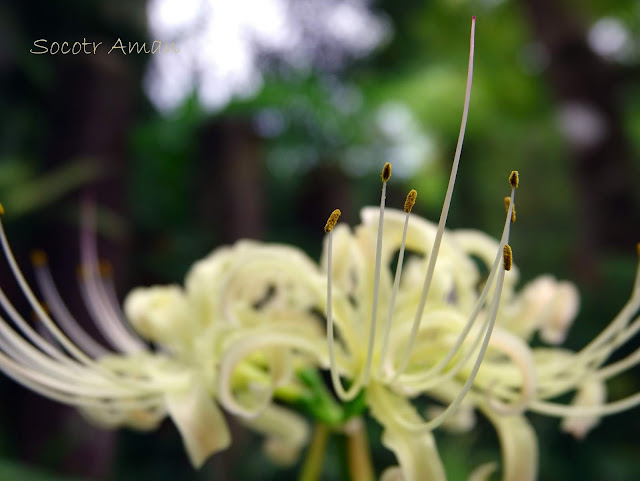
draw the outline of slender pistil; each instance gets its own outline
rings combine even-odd
[[[405,218],[401,243],[395,275],[391,298],[387,315],[383,339],[383,345],[380,354],[378,369],[378,375],[382,375],[382,371],[385,361],[388,348],[392,318],[401,277],[406,245],[406,240],[410,215],[412,209],[415,204],[417,196],[417,191],[412,189],[408,194],[404,206]]]
[[[473,17],[471,28],[469,61],[465,96],[463,112],[457,145],[447,190],[444,201],[433,246],[431,252],[423,286],[422,294],[418,306],[412,327],[409,343],[405,351],[399,367],[395,375],[396,378],[405,371],[411,355],[424,310],[426,301],[430,288],[440,247],[449,210],[460,159],[468,115],[473,74],[474,45],[475,29],[475,17]]]

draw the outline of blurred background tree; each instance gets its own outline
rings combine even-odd
[[[475,72],[469,123],[449,226],[481,229],[498,236],[508,171],[519,169],[523,180],[512,244],[524,281],[546,272],[576,281],[584,293],[580,319],[570,334],[569,345],[578,348],[602,328],[626,299],[634,277],[634,245],[640,238],[639,170],[640,166],[640,9],[636,1],[460,0],[355,1],[289,0],[166,0],[49,2],[34,0],[0,4],[0,70],[1,74],[0,191],[13,244],[23,264],[31,248],[45,248],[74,313],[86,317],[76,287],[78,198],[89,193],[100,204],[101,253],[114,264],[121,296],[137,284],[180,282],[191,263],[218,245],[246,237],[297,244],[317,259],[326,214],[339,205],[350,224],[357,222],[359,207],[377,202],[379,166],[389,160],[395,167],[387,205],[400,206],[409,187],[419,189],[418,213],[435,221],[439,213],[460,122],[471,14],[478,17]],[[175,428],[168,422],[153,436],[127,432],[110,433],[90,427],[75,412],[41,399],[1,379],[0,479],[54,479],[38,472],[96,479],[294,479],[295,468],[283,475],[260,455],[259,440],[234,427],[235,447],[210,461],[200,473],[191,471]],[[558,421],[533,417],[541,447],[541,480],[639,480],[637,415],[631,413],[610,418],[580,443],[557,431]],[[474,465],[497,456],[497,440],[487,425],[469,435],[436,435],[452,480],[463,479]],[[96,55],[33,55],[33,41],[103,41]],[[118,37],[127,42],[173,41],[181,52],[150,55],[107,53]],[[638,371],[612,383],[611,398],[640,390]],[[328,452],[327,480],[340,477],[339,438]],[[13,300],[21,297],[3,265],[2,286]],[[391,463],[391,454],[379,447],[375,458],[379,468]]]

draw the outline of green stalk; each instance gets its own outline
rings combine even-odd
[[[313,436],[304,462],[299,476],[298,481],[318,481],[321,475],[325,453],[329,436],[329,428],[326,424],[320,423],[316,423],[314,429]]]
[[[362,418],[358,417],[351,420],[345,427],[345,433],[347,437],[347,455],[350,478],[353,481],[375,481],[375,476],[371,458],[370,447],[365,424]]]

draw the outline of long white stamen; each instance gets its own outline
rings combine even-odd
[[[583,370],[575,370],[576,366],[583,366],[591,365],[593,369],[604,363],[611,353],[629,339],[640,327],[635,324],[629,325],[632,318],[640,307],[640,289],[635,285],[631,298],[603,331],[576,354],[561,364],[552,366],[557,374],[564,372],[571,374],[560,380],[552,382],[553,388],[547,391],[551,394],[564,389],[563,387],[574,382]],[[636,280],[640,279],[640,264]]]
[[[97,251],[95,236],[95,218],[94,205],[87,201],[83,206],[83,227],[81,233],[81,249],[83,281],[81,289],[85,302],[102,334],[118,349],[127,353],[135,353],[145,350],[145,344],[125,329],[116,312],[114,312],[107,298],[103,284],[99,274]]]
[[[0,240],[6,258],[10,266],[12,272],[19,285],[19,286],[30,305],[47,328],[64,348],[68,352],[84,364],[94,365],[93,361],[72,343],[60,329],[55,324],[52,319],[48,316],[31,290],[16,262],[7,240],[2,222],[0,218]]]
[[[374,348],[377,320],[378,299],[380,279],[381,254],[384,219],[384,213],[386,197],[386,188],[387,182],[391,175],[391,163],[386,163],[382,172],[382,188],[376,246],[376,253],[373,292],[372,309],[369,336],[369,340],[366,361],[362,376],[363,380],[362,384],[366,385],[369,380]]]
[[[0,370],[17,382],[44,396],[69,405],[102,408],[112,407],[126,409],[146,409],[160,406],[162,400],[158,396],[161,390],[157,390],[155,394],[151,393],[137,395],[130,392],[129,393],[108,391],[92,391],[82,394],[75,390],[73,385],[69,383],[62,385],[60,390],[51,387],[52,382],[45,377],[34,376],[33,372],[0,353]],[[44,378],[44,383],[40,382]]]
[[[67,357],[60,351],[31,328],[17,312],[0,289],[0,303],[27,338],[50,357],[36,350],[17,334],[0,317],[0,330],[4,339],[13,346],[4,352],[11,352],[16,355],[16,359],[29,359],[27,365],[44,373],[57,371],[61,377],[81,376],[83,380],[92,383],[99,383],[107,380],[115,385],[140,388],[139,392],[144,393],[149,392],[149,383],[143,379],[125,379],[93,360],[75,345],[71,341],[59,328],[43,308],[26,281],[17,263],[7,240],[2,222],[0,218],[0,243],[12,272],[20,288],[39,320],[43,324],[56,340],[74,359]]]
[[[640,405],[640,392],[623,399],[598,406],[573,406],[543,401],[532,401],[529,407],[530,410],[545,415],[561,417],[569,416],[574,417],[582,417],[605,416],[616,414],[630,409]]]
[[[46,301],[59,324],[74,342],[89,355],[95,358],[101,357],[109,353],[106,349],[99,344],[91,337],[86,332],[78,323],[76,319],[72,316],[61,297],[53,279],[43,254],[38,253],[33,256],[34,271],[36,280],[41,291]]]
[[[67,363],[63,363],[46,355],[30,344],[9,327],[0,316],[0,349],[21,364],[24,368],[41,374],[50,379],[58,379],[66,386],[70,387],[80,380],[87,386],[103,386],[108,382],[114,382],[121,385],[125,385],[125,381],[109,372],[109,377],[103,376],[101,372],[74,362],[70,359],[66,358]]]
[[[504,268],[499,271],[495,290],[487,316],[489,317],[490,321],[481,346],[475,363],[466,381],[454,400],[449,404],[439,416],[427,422],[416,424],[405,419],[398,413],[393,413],[395,419],[405,428],[415,432],[419,432],[430,431],[440,426],[459,406],[472,386],[485,355],[497,316],[504,280],[506,264],[506,257],[505,255]]]
[[[58,374],[72,373],[72,376],[78,374],[83,368],[79,365],[66,358],[62,358],[68,362],[65,364],[58,360],[56,360],[37,349],[18,334],[8,325],[4,319],[0,317],[0,349],[24,365],[47,372],[53,375]],[[35,331],[34,333],[42,343],[50,344]]]
[[[537,381],[534,359],[531,351],[523,340],[505,331],[501,330],[493,333],[490,343],[492,348],[496,348],[509,356],[517,365],[521,373],[521,385],[519,397],[512,402],[506,404],[498,399],[494,396],[492,386],[487,390],[487,394],[490,407],[498,414],[505,416],[519,414],[523,412],[529,405],[536,393]]]
[[[511,196],[499,249],[498,256],[502,252],[502,265],[498,272],[496,285],[487,315],[489,322],[485,322],[480,333],[484,332],[484,338],[474,365],[462,388],[454,400],[439,416],[425,423],[416,424],[405,419],[398,413],[394,413],[394,418],[407,429],[419,432],[433,430],[442,424],[455,411],[471,388],[479,370],[488,347],[496,320],[504,282],[505,272],[511,269],[512,259],[511,249],[508,243],[514,205],[515,190],[518,183],[517,172],[513,171],[509,179],[512,188]],[[524,384],[521,399],[529,402],[531,395],[535,390],[535,380],[529,375],[530,371],[526,365],[522,370],[524,375]],[[494,400],[498,408],[507,411],[511,408],[519,410],[521,402],[510,406],[502,405]],[[468,352],[475,352],[476,345]],[[487,284],[491,284],[488,279]]]
[[[474,44],[475,28],[475,17],[473,17],[471,29],[470,48],[467,80],[463,112],[457,145],[454,160],[437,230],[430,256],[421,296],[413,323],[410,339],[395,377],[401,374],[406,370],[415,342],[424,310],[426,301],[430,288],[440,247],[449,210],[461,154],[468,114],[473,73]]]
[[[0,288],[0,304],[8,315],[10,320],[17,326],[20,332],[36,346],[48,355],[57,360],[63,363],[70,364],[75,364],[70,360],[64,354],[58,347],[53,345],[39,335],[23,318],[16,310],[2,290]]]
[[[512,186],[509,205],[501,238],[496,255],[484,287],[474,307],[456,341],[445,356],[431,368],[426,371],[415,374],[403,374],[401,378],[402,382],[420,383],[421,389],[426,389],[440,383],[441,380],[449,379],[459,372],[466,363],[481,341],[482,337],[482,332],[486,331],[488,319],[485,323],[481,328],[473,342],[471,348],[467,351],[462,359],[444,375],[444,378],[436,378],[455,356],[461,348],[485,303],[496,273],[501,269],[500,262],[503,256],[503,251],[504,245],[508,243],[511,225],[511,216],[514,204],[515,196],[515,189]],[[432,379],[432,382],[428,382],[427,379]]]
[[[342,385],[335,358],[334,331],[332,292],[333,262],[332,257],[332,247],[333,243],[332,232],[341,213],[337,208],[329,218],[325,227],[325,232],[328,236],[327,243],[327,307],[326,311],[327,321],[327,336],[329,353],[330,373],[333,388],[338,397],[342,400],[347,401],[355,398],[361,387],[363,377],[360,376],[347,392]]]
[[[594,352],[585,353],[581,351],[576,354],[564,364],[559,366],[555,365],[549,367],[545,370],[541,370],[540,374],[542,379],[552,377],[541,385],[541,396],[547,398],[553,397],[573,388],[586,378],[597,380],[605,380],[629,369],[640,363],[640,348],[627,356],[602,368],[598,369],[616,349],[623,345],[640,331],[640,316],[634,320],[612,340]],[[625,314],[625,318],[629,318],[640,306],[631,304],[627,308],[624,308],[619,315]]]
[[[117,319],[119,319],[122,327],[132,336],[137,337],[131,326],[127,320],[127,318],[121,306],[121,303],[118,297],[114,281],[113,275],[109,274],[105,274],[101,276],[104,293],[106,297],[104,298],[105,303],[109,305],[111,309],[116,315]]]
[[[405,204],[405,219],[400,250],[394,280],[391,298],[387,315],[383,338],[383,345],[380,353],[380,357],[378,367],[378,374],[380,377],[386,359],[386,355],[388,348],[392,318],[402,272],[406,243],[409,219],[413,205],[415,202],[417,192],[413,189],[408,195]]]
[[[496,319],[501,295],[504,282],[505,270],[499,271],[496,288],[489,312],[490,322],[485,335],[478,355],[475,363],[465,383],[455,399],[439,416],[428,422],[424,429],[432,430],[438,427],[455,411],[471,388],[486,353]]]
[[[640,294],[640,242],[636,245],[637,251],[638,261],[638,266],[636,271],[636,275],[633,289],[634,295],[636,294]]]

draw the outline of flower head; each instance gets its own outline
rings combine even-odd
[[[92,226],[94,213],[90,205],[85,205],[81,244],[82,258],[80,287],[89,312],[110,348],[105,347],[88,335],[70,313],[55,284],[44,253],[37,251],[32,256],[36,279],[49,310],[44,308],[27,283],[14,258],[0,220],[0,243],[16,280],[35,313],[42,329],[37,331],[27,323],[0,288],[0,303],[13,326],[0,317],[0,370],[24,386],[46,397],[78,408],[83,415],[100,426],[113,428],[124,426],[144,430],[154,429],[168,414],[177,426],[192,464],[198,468],[212,454],[225,448],[232,442],[227,424],[216,400],[218,396],[219,358],[232,342],[246,332],[284,330],[315,337],[320,333],[317,320],[311,313],[299,315],[310,306],[309,295],[294,282],[300,271],[322,283],[320,272],[307,258],[294,248],[241,241],[231,248],[219,249],[193,266],[183,287],[175,285],[133,289],[120,309],[108,266],[98,261]],[[270,394],[288,382],[299,360],[295,356],[277,351],[259,352],[252,349],[254,355],[223,380],[246,403],[257,406],[252,415],[243,417],[242,423],[267,436],[265,449],[276,461],[291,463],[308,438],[307,422],[296,413],[269,402]],[[281,395],[296,396],[297,385],[290,383]],[[279,265],[292,266],[298,269],[283,276]],[[321,343],[312,346],[319,360],[323,358]],[[265,329],[264,320],[272,323]]]
[[[503,451],[503,481],[534,481],[537,476],[537,441],[525,414],[529,411],[563,418],[562,429],[582,438],[605,416],[640,405],[640,394],[607,403],[606,381],[640,363],[640,349],[608,365],[610,355],[640,331],[640,269],[629,302],[597,337],[576,353],[558,347],[530,347],[533,335],[554,346],[563,342],[578,310],[578,292],[572,284],[544,275],[517,291],[518,272],[508,237],[516,219],[515,193],[520,181],[517,170],[509,174],[504,227],[499,240],[479,231],[446,229],[469,108],[473,63],[475,17],[472,21],[468,77],[460,132],[447,191],[437,226],[411,213],[419,194],[411,189],[401,210],[386,209],[386,190],[393,174],[390,163],[383,165],[380,207],[362,209],[361,224],[352,229],[339,224],[340,210],[333,210],[326,224],[323,257],[318,265],[295,247],[246,241],[218,249],[192,266],[183,285],[156,286],[133,289],[120,309],[108,266],[99,263],[93,230],[93,211],[87,206],[81,241],[82,263],[80,289],[89,310],[109,349],[89,336],[70,313],[56,287],[43,253],[33,255],[36,280],[53,316],[44,309],[25,280],[12,253],[0,220],[0,242],[11,270],[46,334],[29,326],[0,288],[0,303],[10,322],[0,317],[0,371],[42,396],[79,408],[84,415],[103,426],[152,429],[167,415],[176,423],[193,466],[200,466],[210,455],[228,446],[232,440],[221,408],[266,437],[265,451],[280,463],[293,463],[308,437],[307,421],[295,411],[302,410],[326,424],[356,431],[360,422],[349,419],[367,409],[383,428],[382,442],[396,454],[398,464],[383,473],[382,480],[443,481],[447,478],[432,433],[438,427],[469,430],[478,410],[495,426]],[[438,402],[422,416],[411,401],[421,395]],[[486,480],[496,468],[492,462],[476,468],[472,480]],[[327,393],[320,371],[328,371],[335,399]],[[554,401],[556,397],[576,392],[571,406]],[[489,275],[482,276],[476,260],[484,264]]]

